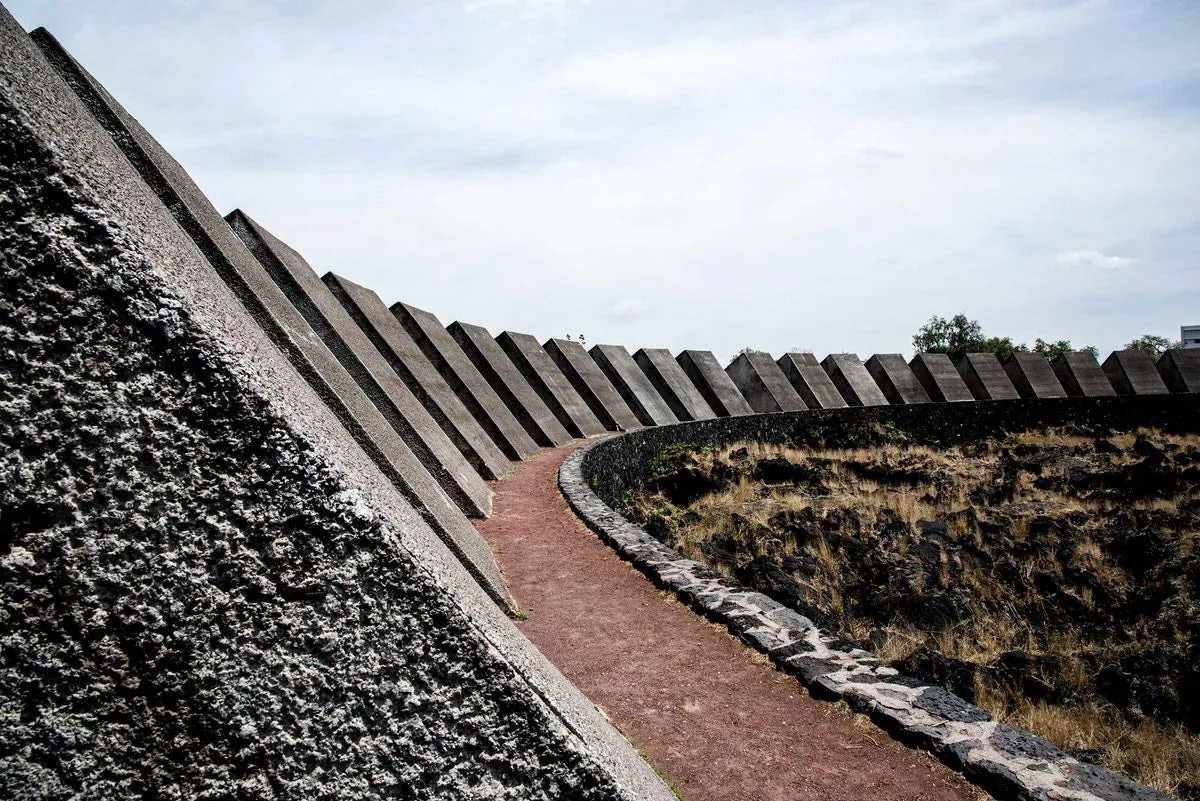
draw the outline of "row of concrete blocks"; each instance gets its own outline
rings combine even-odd
[[[331,273],[320,278],[303,257],[239,209],[222,217],[176,161],[47,32],[36,31],[31,35],[46,57],[295,369],[339,418],[355,440],[499,603],[512,607],[490,551],[466,518],[490,515],[492,494],[485,482],[506,475],[512,463],[576,437],[712,417],[854,405],[1200,390],[1200,351],[1173,351],[1155,365],[1141,353],[1115,353],[1100,367],[1088,353],[1067,354],[1051,363],[1040,357],[1021,353],[1001,364],[991,355],[972,353],[954,365],[944,355],[921,354],[908,364],[895,354],[873,356],[864,365],[854,354],[834,354],[819,363],[811,354],[789,353],[776,362],[763,352],[742,353],[724,370],[710,352],[689,350],[673,358],[666,349],[643,349],[632,355],[621,346],[597,345],[587,352],[579,342],[554,338],[540,345],[531,335],[505,332],[494,338],[480,326],[457,322],[445,327],[430,313],[399,302],[388,309],[375,293]]]
[[[971,353],[953,361],[946,354],[922,353],[906,363],[900,354],[876,354],[863,363],[855,354],[832,354],[819,362],[809,353],[788,353],[776,361],[764,352],[744,352],[725,370],[755,412],[793,411],[814,408],[1029,398],[1094,397],[1200,392],[1200,350],[1171,350],[1155,362],[1142,351],[1116,351],[1100,364],[1090,352],[1068,352],[1050,360],[1035,353],[1015,353],[1002,360],[992,353]],[[690,351],[679,356],[683,364]]]

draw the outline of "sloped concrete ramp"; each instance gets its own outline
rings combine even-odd
[[[611,726],[511,625],[261,328],[7,12],[0,11],[0,246],[0,278],[7,292],[1,311],[0,414],[0,503],[8,535],[0,552],[0,615],[5,657],[0,665],[0,781],[5,797],[413,798],[672,798],[669,791]]]

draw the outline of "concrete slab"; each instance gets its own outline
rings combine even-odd
[[[488,546],[459,509],[281,291],[181,166],[124,108],[45,31],[34,31],[33,41],[90,114],[88,125],[102,129],[110,147],[117,147],[161,203],[269,339],[345,427],[346,431],[498,604],[507,610],[514,607]],[[188,276],[176,273],[176,280],[187,282]]]
[[[956,402],[971,401],[975,399],[949,357],[942,353],[924,353],[915,356],[909,363],[910,368],[933,402]]]
[[[613,345],[595,345],[588,351],[593,360],[605,375],[644,427],[679,422],[673,412],[623,346]]]
[[[667,349],[642,348],[633,355],[634,360],[655,387],[679,420],[684,421],[711,419],[717,416]]]
[[[329,349],[341,363],[442,488],[468,516],[485,517],[491,513],[492,491],[450,440],[421,403],[411,392],[302,256],[273,235],[241,210],[235,210],[225,217],[227,222]]]
[[[708,351],[692,350],[684,350],[675,359],[694,386],[717,415],[723,417],[749,415],[754,411],[712,353]]]
[[[758,413],[771,413],[785,411],[799,411],[808,408],[805,403],[779,367],[768,353],[760,351],[749,351],[738,354],[726,368],[726,372],[751,407]]]
[[[1051,366],[1063,387],[1069,396],[1098,397],[1114,396],[1116,392],[1093,355],[1090,351],[1067,352],[1052,360]]]
[[[496,337],[496,341],[563,426],[574,437],[588,437],[603,433],[606,429],[576,391],[558,367],[533,336],[509,331],[505,331]]]
[[[865,367],[890,403],[902,405],[930,402],[930,397],[909,366],[900,354],[875,354],[867,360]]]
[[[14,544],[5,566],[4,599],[16,625],[7,628],[0,707],[18,709],[36,685],[46,720],[15,721],[4,729],[6,797],[46,797],[79,794],[108,799],[148,793],[181,798],[269,793],[291,798],[352,796],[368,776],[376,786],[402,787],[414,774],[434,775],[445,796],[480,795],[479,777],[539,755],[532,768],[505,772],[499,795],[546,801],[569,787],[581,797],[670,800],[672,793],[628,743],[501,613],[351,432],[341,409],[329,406],[263,326],[263,305],[245,306],[148,182],[10,16],[0,7],[0,140],[5,147],[0,258],[6,302],[19,304],[0,329],[0,352],[22,351],[0,367],[2,404],[37,435],[38,455],[13,468],[29,438],[8,425],[0,436],[0,471],[29,509],[72,511]],[[389,749],[345,748],[345,710],[380,708],[382,664],[398,687],[417,686],[440,701],[372,720],[372,731]],[[97,630],[72,623],[85,620],[153,642],[163,633],[166,648],[146,650],[128,665],[75,656],[94,650]],[[171,754],[147,746],[145,724],[173,720]],[[69,381],[66,387],[14,377],[19,364]],[[119,692],[96,692],[124,670],[154,681],[125,681]],[[487,736],[487,754],[463,730],[463,721]],[[48,682],[39,666],[64,663],[71,662]],[[254,730],[271,732],[244,747]]]
[[[798,367],[821,367],[820,361],[816,359],[815,354],[808,352],[790,352],[784,356],[789,357],[790,361]]]
[[[809,353],[786,353],[776,363],[809,409],[842,408],[846,407],[847,403],[813,354]]]
[[[1145,352],[1136,350],[1114,351],[1102,364],[1103,371],[1118,395],[1144,395],[1167,394],[1169,391],[1155,367],[1154,361]]]
[[[539,453],[539,447],[496,392],[446,330],[434,314],[404,303],[397,303],[390,306],[390,311],[497,446],[511,460],[522,460],[530,458]]]
[[[603,372],[578,341],[552,338],[543,343],[543,348],[605,428],[610,431],[629,431],[643,426]]]
[[[1200,348],[1191,348],[1187,349],[1172,349],[1165,352],[1156,363],[1156,369],[1170,391],[1174,393],[1193,393],[1200,392]]]
[[[1019,394],[1001,365],[997,356],[992,353],[969,353],[959,359],[955,366],[963,380],[977,400],[1006,400],[1019,398]]]
[[[325,284],[403,382],[424,407],[480,476],[488,480],[497,480],[512,471],[512,464],[472,415],[375,292],[331,272],[321,277]]]
[[[856,354],[850,353],[830,354],[822,361],[821,365],[849,406],[877,406],[888,405],[887,399]]]
[[[483,327],[456,321],[447,326],[447,331],[504,402],[535,442],[544,447],[554,447],[568,442],[572,437],[538,395],[504,351]]]
[[[1053,398],[1068,397],[1045,356],[1037,353],[1014,353],[1005,359],[1002,366],[1021,398]]]

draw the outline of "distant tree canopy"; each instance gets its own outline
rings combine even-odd
[[[1157,361],[1166,350],[1182,347],[1182,343],[1178,341],[1173,342],[1167,338],[1150,334],[1146,334],[1126,344],[1123,349],[1128,350],[1137,350],[1147,353],[1153,361]]]
[[[1003,359],[1015,352],[1035,352],[1050,358],[1071,350],[1087,350],[1098,356],[1098,350],[1093,346],[1074,348],[1068,340],[1048,341],[1038,338],[1032,348],[1023,343],[1015,343],[1011,337],[986,336],[979,321],[969,319],[961,312],[948,319],[934,315],[914,335],[911,341],[916,353],[945,353],[955,360],[968,353],[994,353]]]

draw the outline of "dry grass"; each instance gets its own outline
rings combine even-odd
[[[1200,786],[1200,738],[1180,726],[1158,723],[1148,718],[1133,724],[1117,711],[1092,705],[1064,706],[1026,700],[976,680],[976,702],[997,719],[1036,733],[1067,751],[1098,752],[1099,760],[1109,767],[1135,777],[1143,783],[1167,794],[1177,794],[1182,785]]]
[[[1021,610],[1036,576],[1060,576],[1067,567],[1094,577],[1103,586],[1124,593],[1132,580],[1098,541],[1106,532],[1106,519],[1128,508],[1174,520],[1184,502],[1195,502],[1197,494],[1122,502],[1098,492],[1095,498],[1055,488],[1072,468],[1095,450],[1095,438],[1070,432],[1024,432],[964,448],[933,449],[890,436],[880,447],[806,450],[760,443],[742,443],[687,456],[693,468],[745,465],[739,480],[695,500],[685,509],[674,508],[665,497],[642,494],[633,501],[635,520],[661,514],[669,523],[671,545],[727,574],[743,560],[759,557],[810,559],[816,573],[793,576],[813,609],[836,620],[842,636],[861,644],[873,640],[880,659],[901,663],[923,650],[935,650],[947,657],[987,667],[1014,651],[1052,659],[1053,675],[1040,678],[1084,702],[1070,707],[1031,701],[1006,688],[977,687],[979,703],[998,717],[1044,736],[1064,749],[1099,753],[1101,761],[1163,791],[1172,793],[1181,784],[1200,786],[1200,747],[1196,736],[1181,727],[1146,720],[1131,724],[1119,711],[1092,703],[1090,665],[1141,646],[1150,621],[1127,621],[1106,637],[1069,630],[1038,631]],[[936,630],[923,630],[900,620],[875,620],[856,613],[857,600],[846,592],[845,555],[829,536],[806,534],[797,542],[797,528],[777,525],[779,514],[790,520],[814,520],[822,532],[848,527],[853,536],[889,557],[907,558],[912,545],[922,542],[921,523],[943,521],[950,546],[932,572],[909,578],[912,592],[929,592],[952,586],[969,589],[969,611],[959,623]],[[1109,435],[1106,439],[1123,452],[1099,457],[1115,465],[1134,461],[1129,451],[1139,435],[1182,448],[1196,448],[1195,438],[1168,436],[1154,430]],[[819,478],[768,485],[751,479],[750,466],[781,457]],[[1028,548],[993,559],[966,558],[958,549],[984,549],[987,527],[1003,529],[1011,541]],[[1011,454],[1018,445],[1017,455],[1049,450],[1064,457],[1039,470],[1014,469]],[[1055,534],[1045,535],[1045,520],[1058,521],[1077,538],[1060,564]],[[1086,610],[1098,604],[1091,587],[1066,584],[1062,591]],[[1176,530],[1180,556],[1194,553],[1200,536],[1196,531]],[[896,520],[908,526],[908,536],[894,536]],[[889,472],[901,477],[882,485],[878,474]],[[979,491],[995,496],[995,503],[980,502]],[[746,458],[730,459],[744,447]]]

